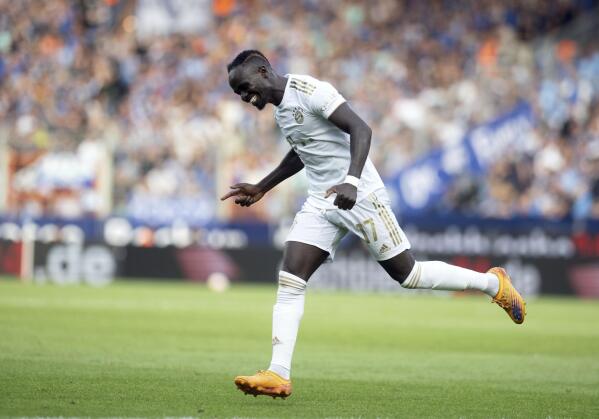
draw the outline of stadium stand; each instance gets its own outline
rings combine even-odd
[[[484,177],[462,174],[449,186],[443,199],[431,211],[464,213],[504,218],[525,214],[551,218],[599,218],[599,40],[587,34],[597,29],[597,1],[528,2],[506,1],[381,1],[371,8],[352,1],[312,1],[284,2],[216,1],[205,12],[204,26],[187,33],[147,34],[153,18],[142,14],[144,1],[38,2],[1,0],[0,5],[0,114],[0,140],[11,153],[9,194],[5,197],[4,213],[73,217],[114,213],[157,222],[181,215],[199,225],[215,219],[277,220],[292,213],[305,197],[301,176],[273,193],[269,203],[244,211],[218,205],[218,195],[231,181],[256,180],[279,160],[285,149],[268,111],[259,114],[243,106],[228,88],[225,65],[237,51],[249,47],[262,49],[280,71],[311,74],[334,83],[375,131],[372,158],[384,177],[389,177],[432,150],[456,144],[472,129],[524,102],[532,107],[536,126],[523,147],[497,159]],[[585,33],[567,33],[573,22],[593,16]]]

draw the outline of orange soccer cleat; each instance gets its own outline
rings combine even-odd
[[[260,370],[255,375],[249,376],[237,376],[234,381],[237,387],[246,394],[251,394],[255,396],[262,395],[270,396],[274,398],[278,397],[285,398],[291,395],[292,389],[291,381],[283,378],[274,372],[266,370],[267,371]]]
[[[523,324],[526,314],[526,304],[524,300],[517,290],[512,285],[510,277],[504,269],[500,267],[493,267],[488,272],[497,276],[499,280],[499,290],[493,299],[492,302],[497,304],[504,309],[513,321],[518,324]]]

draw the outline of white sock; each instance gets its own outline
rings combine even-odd
[[[279,284],[276,303],[273,310],[273,316],[272,339],[273,347],[271,364],[268,369],[276,373],[286,379],[290,379],[291,362],[294,348],[304,308],[305,293],[307,282],[300,278],[287,272],[279,271]]]
[[[438,261],[429,261],[427,262],[416,262],[408,277],[401,286],[405,288],[412,288],[442,290],[465,290],[470,289],[482,291],[492,297],[496,295],[499,289],[499,281],[496,275],[489,273],[481,273],[442,262]]]

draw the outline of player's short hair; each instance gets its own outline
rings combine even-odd
[[[252,57],[259,57],[262,59],[270,66],[270,63],[264,54],[257,50],[253,50],[245,50],[239,53],[227,66],[227,71],[230,72],[235,68],[243,63],[247,60]]]

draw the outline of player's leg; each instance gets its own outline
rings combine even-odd
[[[415,260],[409,249],[389,259],[378,262],[394,280],[398,281],[404,288],[413,288],[443,290],[480,290],[493,298],[499,290],[499,280],[497,276],[491,273],[481,273],[439,261],[420,262]]]
[[[518,324],[522,323],[526,315],[526,305],[524,300],[511,283],[511,279],[505,270],[499,267],[493,268],[486,273],[481,273],[439,261],[428,261],[424,262],[416,261],[409,250],[405,251],[387,260],[379,261],[380,265],[387,271],[392,278],[396,280],[405,288],[410,288],[442,290],[477,290],[483,292],[492,297],[494,302],[504,309],[513,321]]]
[[[338,213],[348,228],[364,240],[373,255],[386,271],[405,288],[417,288],[441,290],[479,290],[493,297],[493,301],[502,306],[516,323],[524,321],[525,311],[524,301],[512,285],[508,275],[500,268],[495,268],[486,273],[481,273],[438,261],[422,262],[416,261],[410,251],[410,243],[398,223],[391,209],[389,198],[384,190],[378,190],[359,203],[350,211]]]
[[[268,369],[287,379],[290,377],[291,361],[301,319],[303,315],[306,286],[308,280],[315,271],[328,257],[329,253],[315,246],[295,241],[287,241],[285,247],[281,271],[279,273],[279,283],[276,302],[273,309],[272,340],[272,356],[271,363]]]
[[[235,378],[236,385],[247,394],[287,397],[291,394],[290,370],[292,357],[301,319],[303,315],[305,294],[308,279],[328,257],[333,257],[337,246],[342,237],[346,234],[346,230],[331,223],[320,210],[306,204],[297,215],[287,239],[281,269],[279,273],[277,297],[273,310],[272,347],[273,347],[271,363],[268,370],[259,372],[252,376],[239,376]]]

